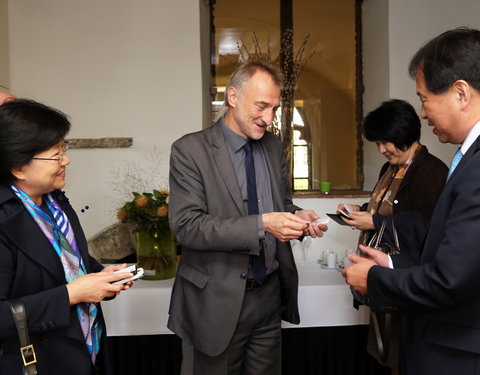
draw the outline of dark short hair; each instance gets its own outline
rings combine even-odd
[[[363,133],[366,139],[373,142],[379,141],[390,142],[394,144],[399,150],[405,150],[409,147],[416,141],[420,140],[421,128],[421,122],[413,106],[404,100],[394,99],[383,102],[379,107],[368,113],[364,120],[363,127]]]
[[[443,93],[456,81],[462,79],[469,83],[471,86],[480,91],[480,31],[464,27],[461,27],[445,32],[426,43],[414,56],[409,65],[409,74],[413,79],[418,71],[422,71],[427,89],[435,94],[439,94]]]
[[[261,71],[265,72],[269,74],[275,84],[280,88],[282,87],[282,75],[279,70],[270,64],[266,62],[259,60],[250,60],[238,67],[234,72],[231,77],[229,82],[226,87],[225,92],[225,96],[224,105],[229,108],[228,97],[227,95],[229,87],[234,87],[240,90],[245,84],[257,71]]]
[[[32,100],[22,99],[16,99],[0,105],[0,182],[6,184],[14,183],[15,179],[11,172],[13,170],[29,163],[35,155],[49,149],[62,140],[63,140],[70,129],[70,123],[66,115],[58,110]]]

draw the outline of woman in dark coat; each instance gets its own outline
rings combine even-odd
[[[13,100],[0,105],[0,374],[23,375],[23,363],[19,348],[20,344],[14,320],[7,301],[17,300],[23,303],[26,312],[28,333],[37,361],[35,365],[39,375],[88,375],[108,372],[105,360],[105,326],[99,302],[108,297],[112,297],[130,287],[131,283],[115,285],[110,283],[132,275],[111,273],[126,266],[112,266],[105,269],[88,254],[87,243],[78,219],[64,194],[60,190],[65,186],[66,168],[70,161],[66,153],[65,137],[71,125],[63,113],[36,102],[27,100]]]

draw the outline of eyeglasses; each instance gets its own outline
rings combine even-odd
[[[60,164],[65,155],[68,150],[68,144],[66,143],[64,143],[63,148],[63,152],[59,154],[60,155],[56,158],[50,158],[36,157],[32,157],[32,159],[37,160],[46,160],[57,161],[59,165]]]

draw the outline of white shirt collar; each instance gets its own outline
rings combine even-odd
[[[464,156],[470,147],[475,141],[480,134],[480,122],[479,120],[469,132],[466,137],[460,149],[462,153]]]

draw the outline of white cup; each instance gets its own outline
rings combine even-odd
[[[330,268],[335,268],[337,264],[337,256],[335,252],[332,251],[328,253],[327,258],[327,267]]]

